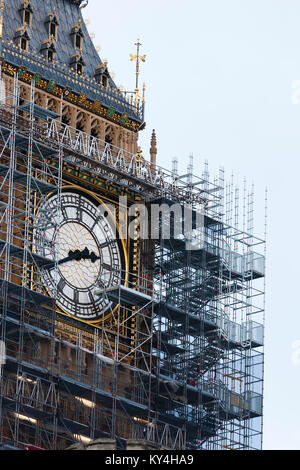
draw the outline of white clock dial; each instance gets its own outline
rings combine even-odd
[[[106,288],[121,284],[122,270],[121,255],[114,227],[106,213],[81,194],[70,192],[63,192],[61,196],[61,210],[58,209],[58,195],[51,196],[40,210],[36,221],[35,236],[35,251],[45,258],[49,259],[49,264],[43,269],[43,281],[50,294],[54,296],[57,285],[57,304],[66,312],[79,318],[89,320],[96,320],[114,308],[105,295],[96,295],[95,291],[99,292],[99,287]],[[54,246],[57,252],[57,264],[55,264],[53,253]]]

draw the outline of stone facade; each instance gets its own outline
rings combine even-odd
[[[61,99],[57,98],[50,94],[37,89],[35,92],[35,104],[48,109],[60,115],[61,121],[77,130],[82,131],[128,152],[136,154],[137,150],[138,133],[128,130],[117,124],[115,124],[95,114],[86,111]],[[20,100],[30,100],[30,85],[23,84],[20,88]],[[13,78],[4,75],[6,93],[13,93]]]
[[[99,438],[87,444],[79,443],[72,445],[64,450],[71,451],[93,450],[100,451],[108,451],[117,450],[116,441],[111,439],[103,438]],[[143,440],[139,440],[129,439],[127,442],[127,449],[125,450],[132,451],[153,451],[161,449],[159,446],[151,442]],[[167,450],[167,447],[162,449]]]

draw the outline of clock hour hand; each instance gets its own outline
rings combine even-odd
[[[85,247],[85,249],[80,252],[79,253],[78,257],[74,258],[77,260],[85,259],[87,260],[91,260],[93,264],[94,263],[101,258],[98,256],[93,252],[90,253],[87,247]],[[77,249],[75,252],[71,251],[69,252],[69,256],[72,256],[74,252],[75,253],[79,251]]]

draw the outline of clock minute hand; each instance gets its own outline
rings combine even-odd
[[[95,255],[95,253],[91,252],[91,254],[86,246],[85,249],[81,251],[80,250],[76,250],[74,251],[70,250],[68,255],[69,256],[62,259],[57,262],[57,266],[73,260],[79,261],[83,259],[91,260],[94,264],[98,259],[99,261],[100,257]],[[56,264],[54,262],[45,266],[45,268],[50,269],[54,268]]]
[[[69,261],[76,260],[80,260],[81,258],[81,253],[79,250],[73,251],[75,252],[70,251],[68,257],[66,257],[58,261],[57,264],[58,265],[59,265],[63,264]],[[51,269],[55,267],[56,265],[56,263],[54,262],[48,264],[44,267],[47,269]]]

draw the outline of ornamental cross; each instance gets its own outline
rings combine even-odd
[[[140,61],[145,62],[146,58],[146,55],[141,56],[140,54],[139,56],[140,46],[143,44],[141,44],[139,39],[137,39],[137,43],[134,44],[137,46],[137,53],[136,55],[130,54],[130,61],[132,61],[136,60],[136,90],[138,90],[138,85],[140,70]]]

